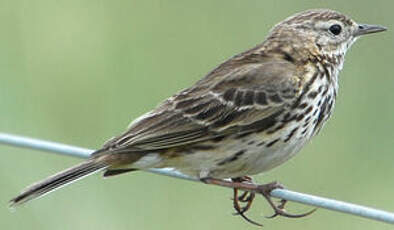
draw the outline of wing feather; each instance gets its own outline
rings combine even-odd
[[[296,68],[292,63],[278,60],[269,60],[258,63],[248,63],[231,69],[223,65],[219,66],[227,71],[213,71],[207,76],[192,87],[181,92],[167,100],[142,118],[132,124],[125,133],[109,141],[104,147],[116,152],[133,151],[146,151],[176,147],[195,143],[216,138],[221,136],[234,135],[265,129],[272,126],[279,115],[283,112],[286,107],[290,107],[300,93],[301,88]]]

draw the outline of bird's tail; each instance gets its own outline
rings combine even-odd
[[[93,158],[86,161],[71,168],[67,169],[39,182],[32,185],[27,188],[19,195],[11,200],[10,201],[10,207],[14,207],[29,201],[40,197],[64,186],[71,183],[83,178],[89,175],[109,167],[109,163]]]

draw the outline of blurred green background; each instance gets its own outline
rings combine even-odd
[[[340,92],[334,115],[323,131],[294,159],[267,174],[256,177],[260,183],[278,180],[291,189],[394,211],[394,152],[393,148],[394,108],[394,75],[392,70],[394,57],[393,14],[394,2],[385,0],[369,1],[318,1],[208,0],[192,1],[170,0],[133,0],[125,1],[85,0],[38,1],[0,0],[0,131],[46,139],[91,148],[98,148],[107,139],[122,132],[130,121],[151,109],[162,100],[196,81],[225,59],[262,41],[271,27],[293,13],[310,8],[332,8],[347,14],[360,22],[386,25],[390,31],[360,39],[348,54],[341,76]],[[231,190],[140,172],[105,180],[95,175],[11,212],[7,207],[7,201],[26,186],[53,173],[77,163],[79,159],[0,145],[0,229],[258,229],[239,218],[232,216]],[[389,225],[321,209],[309,217],[301,219],[278,218],[266,221],[262,216],[272,214],[264,199],[258,199],[249,216],[265,224],[266,229],[320,229],[393,229]],[[306,206],[290,203],[287,210],[298,212],[309,210]]]

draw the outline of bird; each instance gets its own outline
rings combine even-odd
[[[156,108],[134,120],[123,133],[110,139],[87,160],[75,166],[60,172],[29,187],[9,202],[13,207],[42,196],[61,187],[100,170],[105,178],[137,170],[152,168],[173,168],[187,175],[198,178],[207,183],[213,183],[229,178],[235,183],[251,181],[250,176],[266,172],[284,163],[297,153],[318,133],[332,114],[338,91],[338,75],[342,68],[346,52],[360,36],[385,31],[385,26],[362,24],[339,12],[328,9],[311,9],[290,16],[273,27],[263,42],[248,50],[229,58],[191,86],[175,94],[159,104]],[[234,192],[234,206],[239,214],[243,216],[248,207],[240,208],[237,202],[250,202],[254,197],[253,192],[239,196],[235,187]],[[272,205],[277,215],[287,215],[280,206]],[[269,183],[267,189],[277,187],[277,183]]]

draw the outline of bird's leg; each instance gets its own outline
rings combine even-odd
[[[267,201],[274,211],[273,215],[266,218],[273,218],[277,216],[282,216],[290,218],[299,218],[307,216],[311,214],[315,211],[316,211],[316,208],[311,210],[311,211],[301,214],[292,214],[288,213],[285,209],[285,205],[287,202],[287,200],[283,199],[280,200],[280,204],[276,205],[273,201],[270,194],[272,190],[279,188],[279,189],[283,189],[284,187],[280,183],[276,182],[272,182],[267,184],[262,185],[258,185],[257,189],[263,196]]]

